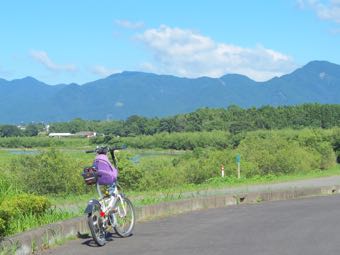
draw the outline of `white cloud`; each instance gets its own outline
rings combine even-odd
[[[119,26],[124,27],[122,28],[133,29],[140,29],[144,27],[144,23],[142,22],[134,22],[127,20],[115,20],[115,23]]]
[[[336,23],[340,23],[340,0],[329,0],[325,1],[317,0],[298,0],[298,3],[301,8],[310,8],[314,11],[315,11],[318,17],[325,20],[328,20],[332,21]]]
[[[219,43],[206,36],[193,31],[170,27],[163,25],[156,29],[152,29],[146,30],[143,34],[139,34],[136,38],[143,43],[150,49],[154,56],[155,64],[147,63],[141,64],[148,71],[171,74],[188,77],[197,77],[202,76],[219,77],[227,73],[238,73],[246,75],[256,80],[266,80],[275,76],[279,76],[293,70],[296,66],[292,58],[282,53],[258,45],[253,48],[247,48],[225,43]]]
[[[92,68],[92,73],[103,77],[106,77],[112,74],[120,72],[121,71],[113,68],[108,68],[104,66],[100,65],[97,65]]]
[[[58,71],[75,72],[77,69],[75,65],[71,64],[57,64],[51,60],[47,53],[48,52],[36,50],[31,50],[30,52],[30,56],[44,66],[51,71]]]

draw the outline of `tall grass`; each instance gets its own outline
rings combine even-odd
[[[10,181],[8,176],[2,171],[1,170],[1,168],[0,167],[0,172],[3,172],[2,173],[0,176],[0,206],[2,203],[6,198],[6,197],[14,195],[20,192],[11,181]]]
[[[20,216],[16,218],[16,220],[11,222],[10,227],[9,234],[13,234],[18,233],[34,228],[44,225],[54,223],[58,221],[59,221],[72,218],[80,215],[81,213],[79,211],[75,212],[58,209],[54,208],[47,211],[47,212],[40,216],[35,215],[31,213],[27,215],[20,215]]]

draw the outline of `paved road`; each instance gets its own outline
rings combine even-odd
[[[214,209],[198,211],[150,222],[137,224],[133,236],[125,239],[114,238],[103,247],[96,247],[90,238],[75,240],[53,250],[50,250],[43,254],[64,254],[62,255],[75,254],[118,254],[123,255],[127,254],[150,255],[158,254],[171,255],[187,254],[202,255],[213,254],[250,255],[307,255],[334,255],[340,253],[340,195],[303,199],[287,201],[268,202],[258,204],[234,206],[220,209]]]

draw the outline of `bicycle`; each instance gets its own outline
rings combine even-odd
[[[88,168],[85,168],[83,175],[85,182],[89,185],[95,184],[100,199],[91,199],[88,204],[84,212],[87,214],[87,221],[94,241],[100,246],[105,245],[107,236],[110,232],[110,228],[116,232],[121,237],[127,237],[131,235],[135,224],[135,211],[132,203],[118,188],[118,184],[113,186],[114,188],[99,184],[97,179],[100,177],[98,169],[92,167]],[[123,148],[111,147],[98,147],[94,150],[86,151],[86,153],[92,153],[96,152],[97,154],[106,150],[106,154],[110,152],[114,167],[117,169],[117,161],[114,152],[117,150]],[[104,186],[106,189],[104,193],[101,190],[101,186]]]

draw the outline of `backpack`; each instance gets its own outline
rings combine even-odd
[[[98,178],[97,181],[99,185],[112,185],[117,179],[118,174],[118,170],[117,169],[113,167],[106,154],[98,154],[95,159],[93,163],[93,167],[97,170],[97,174]]]

